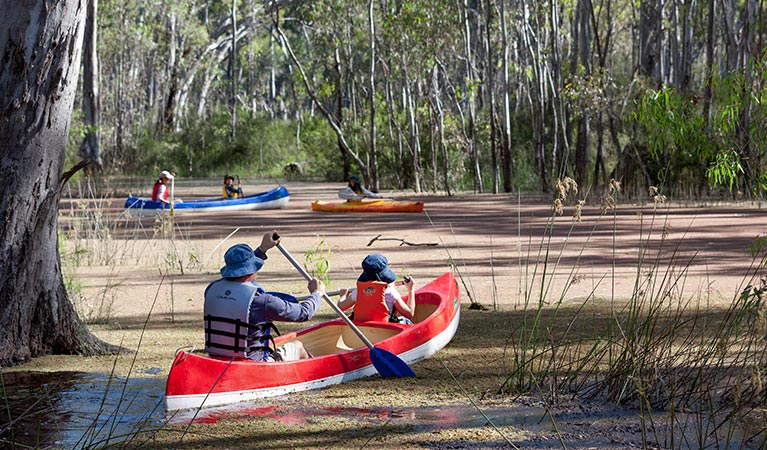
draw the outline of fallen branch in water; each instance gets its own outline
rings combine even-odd
[[[439,243],[412,243],[400,238],[385,238],[379,235],[372,239],[366,246],[370,246],[376,241],[382,241],[387,240],[400,241],[400,246],[404,245],[413,246],[437,246]]]

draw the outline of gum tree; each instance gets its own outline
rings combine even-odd
[[[113,348],[94,337],[80,320],[66,294],[57,244],[57,218],[61,187],[71,173],[62,175],[66,144],[77,84],[81,53],[85,2],[76,0],[0,0],[4,13],[0,19],[0,124],[0,270],[0,367],[48,353],[75,353],[90,354]]]

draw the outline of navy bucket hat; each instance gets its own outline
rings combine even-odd
[[[359,282],[378,281],[382,281],[388,283],[393,283],[396,279],[396,275],[388,266],[388,260],[382,254],[369,254],[362,262],[363,272],[358,279]]]
[[[223,278],[235,278],[256,273],[264,265],[264,260],[255,256],[254,252],[251,247],[246,244],[238,244],[229,248],[224,255],[225,265],[220,271]]]

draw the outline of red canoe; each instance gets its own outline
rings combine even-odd
[[[314,358],[288,362],[262,362],[213,358],[185,351],[178,351],[169,373],[166,388],[166,410],[174,410],[218,406],[254,399],[281,395],[293,392],[320,388],[378,373],[370,361],[370,351],[340,318],[283,335],[275,339],[276,344],[296,339],[301,341]],[[458,286],[452,273],[448,272],[416,291],[416,315],[413,326],[386,322],[358,322],[359,328],[375,346],[397,355],[408,364],[427,358],[448,344],[456,332],[460,315]]]

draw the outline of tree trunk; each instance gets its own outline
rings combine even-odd
[[[706,56],[705,65],[706,69],[705,76],[705,84],[703,100],[704,102],[703,111],[707,131],[709,126],[712,97],[713,70],[714,66],[714,58],[715,26],[715,0],[708,0],[708,11],[706,45]]]
[[[230,66],[231,112],[230,137],[230,142],[234,142],[236,135],[237,113],[237,11],[236,0],[232,0],[231,9],[231,16],[232,26]]]
[[[486,51],[487,63],[486,67],[487,71],[487,89],[489,98],[490,110],[490,127],[491,159],[493,179],[493,183],[492,192],[496,195],[499,191],[500,179],[498,149],[497,140],[495,86],[494,82],[495,74],[495,62],[493,58],[493,49],[491,33],[492,29],[492,17],[493,5],[491,0],[488,0],[486,6]]]
[[[440,87],[438,77],[438,66],[435,65],[433,76],[434,106],[437,109],[439,125],[440,142],[443,164],[442,163],[445,193],[449,196],[453,195],[451,193],[449,181],[449,157],[445,140],[445,135],[444,130],[445,124],[444,117],[444,113],[441,101]]]
[[[575,178],[579,185],[585,187],[589,185],[588,169],[590,140],[590,118],[587,111],[581,111],[577,123],[577,133],[575,153]],[[578,2],[578,9],[576,19],[578,48],[577,53],[579,63],[586,76],[591,76],[591,54],[590,50],[591,40],[590,17],[588,0],[582,0]],[[572,72],[577,74],[577,68],[573,67]]]
[[[177,52],[177,34],[176,29],[177,21],[175,13],[170,13],[168,20],[168,59],[167,63],[168,75],[168,90],[164,108],[162,125],[164,130],[170,132],[175,131],[175,118],[176,105],[179,95],[178,63]]]
[[[421,193],[420,166],[420,135],[416,113],[416,101],[413,89],[417,90],[418,86],[411,87],[415,81],[411,83],[409,73],[405,70],[404,89],[406,103],[405,107],[407,112],[409,137],[409,146],[411,150],[411,163],[410,168],[403,166],[403,169],[411,175],[406,177],[406,180],[412,181],[412,187],[417,193]]]
[[[97,20],[98,0],[89,0],[86,13],[83,62],[83,87],[82,102],[85,130],[85,136],[79,150],[81,159],[91,161],[91,167],[100,170],[103,165],[100,154],[98,137],[100,121],[99,73],[97,47]]]
[[[661,74],[660,67],[661,51],[660,47],[661,37],[659,33],[661,21],[661,5],[659,0],[641,0],[640,5],[639,44],[639,73],[653,82],[653,84],[659,87],[661,83]]]
[[[373,1],[369,0],[369,12],[370,54],[369,91],[370,115],[369,125],[370,129],[370,160],[369,165],[371,176],[371,185],[373,192],[378,192],[380,188],[379,183],[377,154],[376,141],[376,132],[375,77],[375,63],[376,57],[374,16]]]
[[[505,1],[500,1],[500,12],[502,47],[502,66],[503,76],[502,89],[503,117],[501,147],[502,173],[503,175],[503,188],[504,192],[512,192],[512,172],[511,135],[511,116],[509,94],[510,85],[509,74],[509,48],[505,6]]]
[[[334,52],[334,66],[336,78],[336,86],[334,107],[335,111],[335,119],[337,122],[340,129],[343,129],[344,116],[343,107],[344,88],[345,90],[340,54],[338,46],[336,46]],[[348,180],[351,175],[351,170],[350,159],[345,150],[339,136],[337,139],[338,146],[343,162],[343,174],[344,180]]]
[[[467,85],[468,119],[468,139],[469,153],[472,165],[474,182],[474,190],[479,193],[483,192],[478,150],[476,140],[476,122],[475,87]],[[473,66],[473,59],[471,35],[470,16],[471,11],[468,0],[464,0],[463,4],[464,14],[464,37],[466,73],[467,82],[473,84],[476,79]]]
[[[4,262],[0,266],[0,367],[50,353],[76,353],[91,354],[111,348],[92,335],[78,318],[64,287],[57,243],[57,217],[65,150],[79,72],[82,45],[83,15],[82,2],[62,0],[21,0],[5,10],[0,20],[0,51],[4,56],[0,68],[0,180],[0,253]]]

